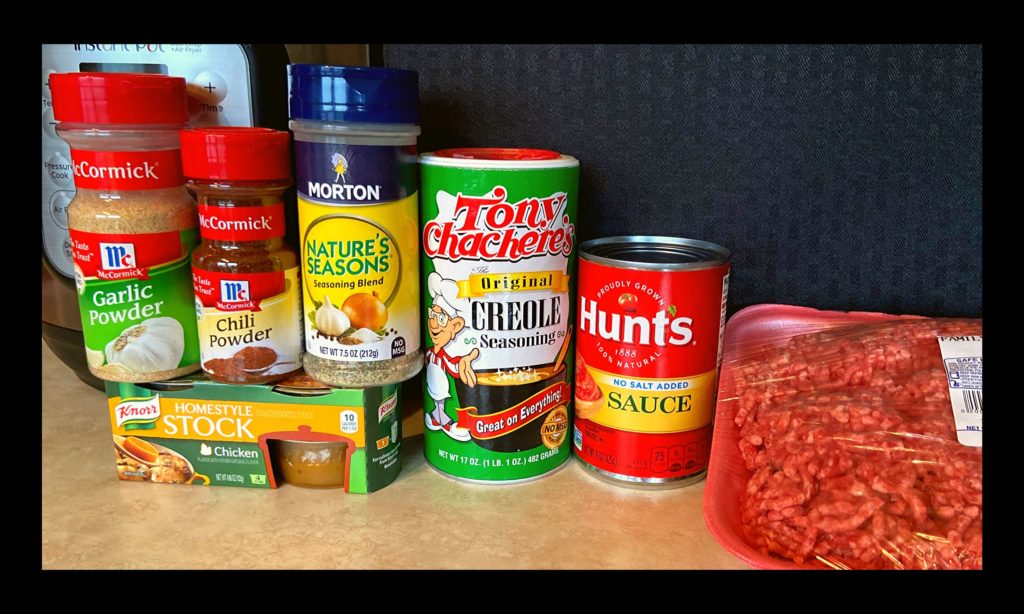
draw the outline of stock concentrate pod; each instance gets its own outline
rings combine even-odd
[[[573,410],[569,376],[572,372],[577,202],[579,164],[575,158],[544,149],[451,149],[420,156],[422,180],[420,219],[423,254],[423,323],[426,362],[424,407],[426,460],[448,477],[483,483],[511,483],[538,478],[559,468],[571,455],[567,434]]]

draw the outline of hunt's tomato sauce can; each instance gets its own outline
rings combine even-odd
[[[573,447],[580,461],[599,476],[622,485],[674,487],[696,482],[706,474],[711,444],[712,427],[726,313],[730,250],[710,242],[668,237],[630,236],[597,239],[581,243],[579,256],[574,406],[575,410]]]

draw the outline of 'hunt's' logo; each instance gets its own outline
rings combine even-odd
[[[250,300],[249,282],[245,280],[220,280],[220,284],[221,302],[228,303],[238,303]]]
[[[136,266],[135,247],[133,243],[100,243],[101,268],[108,271],[115,270],[123,270],[130,269]]]
[[[160,411],[159,394],[149,399],[131,399],[120,402],[114,409],[116,427],[124,426],[125,430],[144,429],[154,429],[156,420],[160,417]]]

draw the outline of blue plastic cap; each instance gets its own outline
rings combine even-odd
[[[418,75],[415,71],[370,67],[348,67],[306,64],[289,65],[290,93],[289,105],[291,118],[296,119],[335,122],[351,122],[417,124],[419,119]]]

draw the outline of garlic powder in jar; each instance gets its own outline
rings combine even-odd
[[[100,379],[123,382],[146,382],[170,379],[199,370],[199,352],[189,257],[198,240],[196,206],[183,184],[178,132],[188,120],[185,79],[149,74],[95,73],[52,74],[50,82],[58,134],[70,145],[77,193],[68,208],[69,232],[89,370]]]

